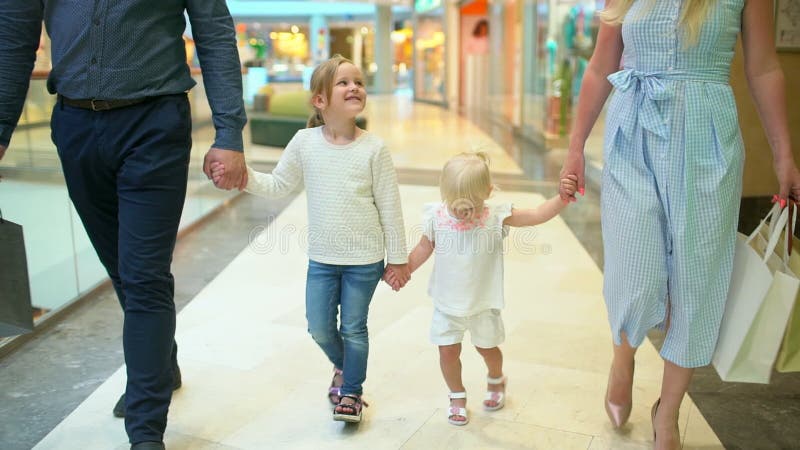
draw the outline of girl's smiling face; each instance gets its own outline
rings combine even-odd
[[[329,101],[321,95],[316,99],[318,109],[327,113],[354,118],[363,111],[366,103],[366,93],[362,73],[357,67],[350,63],[343,63],[338,67],[333,81],[333,85]]]

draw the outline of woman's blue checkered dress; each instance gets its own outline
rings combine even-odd
[[[623,331],[632,346],[639,346],[650,328],[671,324],[660,355],[683,368],[708,365],[714,350],[731,275],[738,217],[744,154],[733,93],[728,83],[730,65],[740,27],[744,0],[717,0],[696,45],[688,46],[679,23],[681,0],[636,0],[621,26],[624,43],[623,69],[608,78],[616,88],[607,113],[601,200],[605,261],[605,296],[614,340],[618,345]]]

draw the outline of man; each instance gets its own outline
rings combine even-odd
[[[232,18],[223,0],[0,0],[0,159],[4,156],[22,109],[40,37],[42,20],[51,38],[53,68],[48,80],[48,91],[59,96],[51,121],[53,139],[60,157],[69,194],[93,244],[112,281],[124,312],[123,344],[128,377],[126,391],[114,413],[125,416],[125,425],[133,450],[164,449],[163,438],[173,388],[181,386],[174,339],[175,326],[174,285],[170,265],[185,196],[191,143],[191,117],[186,91],[195,86],[186,63],[184,45],[185,11],[190,20],[216,130],[216,141],[205,157],[204,170],[208,176],[210,163],[217,160],[232,170],[219,187],[241,189],[247,184],[241,131],[246,121],[242,98],[241,75]]]

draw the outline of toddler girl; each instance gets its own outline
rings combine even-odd
[[[505,403],[505,388],[507,380],[502,367],[503,357],[498,345],[504,341],[504,327],[500,312],[503,306],[503,240],[507,235],[509,226],[521,227],[542,224],[558,214],[566,205],[557,195],[535,209],[518,209],[507,203],[485,204],[493,189],[487,155],[483,153],[464,153],[454,157],[445,164],[440,181],[442,202],[426,205],[423,222],[423,236],[410,254],[408,267],[412,272],[418,268],[435,252],[435,262],[428,290],[434,304],[430,340],[439,347],[441,370],[449,390],[450,406],[447,413],[449,424],[464,425],[468,422],[465,388],[462,383],[460,355],[464,332],[469,330],[472,343],[483,357],[488,369],[488,390],[483,405],[484,409],[492,411],[502,408]],[[402,274],[388,270],[384,279],[395,288],[399,288],[403,281]],[[577,187],[577,177],[571,175],[561,181],[561,188],[573,194]]]

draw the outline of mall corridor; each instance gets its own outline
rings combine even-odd
[[[393,450],[654,449],[656,420],[659,446],[699,450],[800,450],[800,240],[787,202],[800,201],[800,85],[800,0],[180,0],[4,0],[0,2],[0,450]],[[439,265],[431,258],[399,293],[380,282],[370,305],[364,420],[356,425],[333,421],[329,392],[333,368],[308,331],[305,288],[335,286],[308,273],[309,260],[372,268],[373,282],[385,252],[390,263],[404,260],[388,231],[380,239],[372,230],[397,230],[403,214],[408,251],[420,243],[425,205],[443,200],[439,185],[443,164],[462,152],[486,152],[494,184],[487,212],[539,206],[558,194],[561,174],[586,174],[585,194],[541,226],[511,229],[503,244],[503,270],[499,268],[499,225],[490,249],[467,261],[462,239],[484,248],[485,215],[475,226],[439,208],[459,268],[442,277],[444,237],[434,225]],[[430,340],[433,312],[469,315],[498,308],[503,287],[505,406],[486,412],[487,366],[465,335],[462,356],[469,424],[459,427],[448,423],[449,390],[440,370],[440,350]],[[605,411],[615,334],[642,346],[636,354],[630,421],[616,430]],[[306,178],[280,200],[215,188],[202,169],[223,161],[228,171],[217,185],[241,185],[244,160],[261,173],[284,167],[287,183]],[[617,347],[609,398],[626,416],[630,354]],[[481,183],[466,170],[453,176],[474,186],[445,197],[449,207],[490,190],[480,163]],[[343,363],[329,346],[332,361],[348,369],[347,392],[363,365],[363,352]],[[169,398],[173,323],[182,384]],[[474,293],[476,309],[447,311],[443,291],[459,304]],[[731,374],[719,363],[724,348],[733,362],[756,365]],[[539,213],[513,214],[511,223],[542,223]],[[312,301],[310,326],[322,342],[315,322],[325,305]],[[388,171],[389,154],[396,170],[402,213]],[[124,392],[129,424],[112,412]],[[439,330],[445,345],[458,340],[457,332]],[[368,237],[346,250],[354,230]],[[558,198],[544,209],[559,209]]]
[[[622,431],[613,431],[602,408],[611,352],[610,338],[601,291],[602,273],[598,265],[597,194],[591,191],[560,218],[534,229],[514,229],[507,240],[505,371],[509,379],[506,408],[490,414],[479,407],[485,388],[485,371],[477,353],[466,347],[463,357],[470,423],[463,427],[450,426],[446,421],[447,391],[439,373],[437,348],[427,342],[432,305],[425,292],[432,265],[424,265],[398,294],[382,283],[374,296],[369,320],[371,351],[364,398],[370,405],[360,426],[331,421],[331,408],[325,395],[331,368],[306,331],[304,312],[306,200],[302,190],[285,200],[270,201],[243,194],[228,201],[180,238],[173,266],[179,311],[177,339],[184,386],[174,394],[165,442],[169,449],[644,449],[653,446],[648,405],[658,396],[662,363],[652,343],[646,341],[638,354],[633,417]],[[3,449],[122,449],[128,446],[122,421],[113,417],[110,410],[125,387],[120,338],[120,315],[110,285],[103,285],[64,319],[0,362],[0,390],[10,393],[0,403]],[[371,98],[367,114],[371,131],[385,138],[398,170],[409,246],[420,238],[419,218],[423,203],[438,200],[437,171],[451,154],[479,148],[490,153],[499,189],[494,198],[521,206],[535,205],[553,194],[557,155],[537,153],[529,147],[501,144],[503,133],[492,126],[480,127],[453,112],[396,96]],[[719,439],[688,395],[681,411],[681,430],[685,449],[723,449]],[[249,146],[245,151],[251,165],[268,171],[280,155],[280,149]],[[532,174],[523,169],[525,158],[538,158],[543,172]],[[207,146],[209,129],[195,131],[195,149]]]

